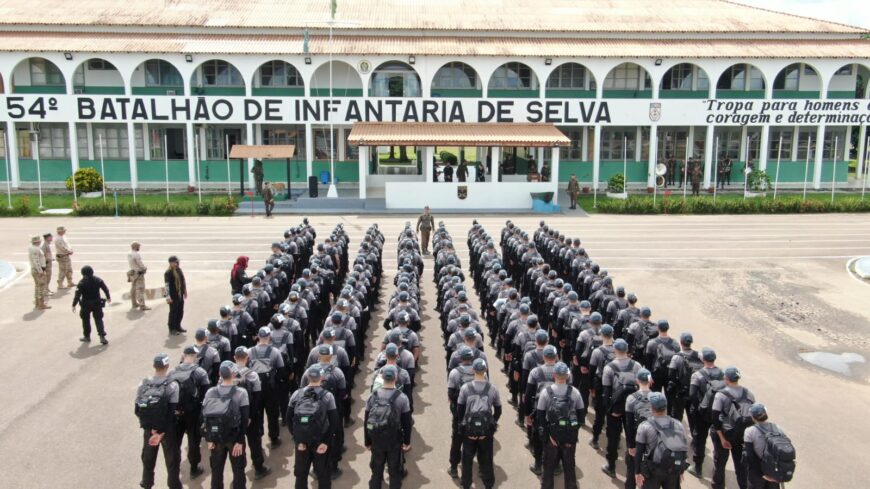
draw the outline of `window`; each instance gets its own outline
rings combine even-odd
[[[649,76],[643,68],[633,63],[624,63],[619,65],[610,72],[604,82],[604,89],[625,90],[645,90],[649,88],[651,82]]]
[[[17,130],[17,140],[19,159],[33,159],[33,152],[32,150],[33,146],[32,142],[33,140],[30,132],[28,128],[19,127]]]
[[[199,86],[228,86],[237,87],[244,86],[240,73],[234,66],[223,60],[211,60],[202,64],[194,75],[194,85]],[[200,81],[199,74],[201,72],[202,81]]]
[[[87,129],[87,125],[82,123],[76,125],[76,135],[78,152],[78,156],[80,160],[89,159],[89,147]]]
[[[781,71],[777,76],[774,82],[773,90],[780,90],[797,91],[799,88],[799,84],[801,69],[801,65],[796,63],[788,66]]]
[[[99,159],[100,153],[100,145],[102,142],[102,150],[104,159],[127,159],[129,156],[129,145],[126,125],[120,124],[93,124],[93,142],[95,159]]]
[[[0,131],[0,158],[6,158],[6,132],[1,130]]]
[[[726,70],[720,78],[716,89],[741,91],[752,90],[764,90],[764,82],[762,74],[756,67],[746,64],[739,64],[732,66]],[[749,79],[747,84],[747,72],[749,72]]]
[[[393,62],[383,64],[373,73],[371,82],[372,96],[379,97],[417,97],[421,95],[420,81],[416,72],[409,66],[403,63]]]
[[[186,160],[186,136],[184,128],[166,127],[149,127],[150,151],[151,160],[162,160],[167,157],[170,160]],[[166,145],[164,154],[164,141]]]
[[[206,139],[205,137],[206,150],[205,159],[210,160],[222,160],[227,158],[227,145],[231,148],[236,144],[242,144],[242,129],[234,127],[224,127],[211,125],[206,127]]]
[[[313,128],[314,148],[314,160],[330,160],[330,154],[334,151],[334,159],[338,160],[338,133],[337,129],[333,129],[332,134],[332,139],[330,139],[330,132],[328,128]]]
[[[835,72],[835,75],[852,75],[853,73],[853,64],[849,64],[849,65],[844,66]]]
[[[672,158],[680,160],[684,160],[686,155],[686,143],[689,135],[688,128],[684,127],[669,127],[667,128],[660,128],[658,134],[658,145],[659,147],[658,160],[666,160]]]
[[[348,143],[347,139],[345,139],[345,157],[347,161],[354,160],[359,160],[359,146],[352,145]],[[346,135],[349,134],[346,129]]]
[[[45,59],[41,58],[30,58],[30,74],[32,86],[64,86],[64,79],[62,74],[56,65]]]
[[[741,159],[740,147],[741,147],[741,128],[717,128],[715,136],[718,137],[718,146],[717,150],[719,161],[729,157],[733,161],[737,161]]]
[[[842,161],[844,158],[844,149],[847,144],[845,138],[846,132],[846,128],[827,128],[825,132],[825,136],[823,148],[823,160],[831,160]],[[836,148],[836,155],[834,152]]]
[[[262,137],[262,144],[267,145],[286,145],[291,144],[296,146],[295,153],[298,157],[304,157],[306,154],[305,133],[305,129],[303,125],[295,125],[291,126],[265,126],[261,133]]]
[[[531,69],[527,65],[517,62],[510,62],[503,65],[496,69],[491,78],[489,84],[489,89],[512,89],[533,90],[537,89],[537,81]]]
[[[93,71],[102,70],[115,70],[116,68],[109,62],[105,60],[101,59],[92,59],[87,62],[88,69]]]
[[[66,124],[58,123],[41,123],[38,134],[39,142],[39,157],[42,159],[64,159],[70,157],[70,153],[68,127]]]
[[[603,128],[601,134],[601,143],[600,160],[623,160],[624,156],[633,161],[635,156],[636,132],[636,128]]]
[[[663,78],[662,87],[663,90],[679,90],[688,91],[693,89],[693,65],[687,63],[683,63],[673,67],[667,72]]]
[[[814,161],[817,142],[817,132],[815,128],[806,128],[804,129],[800,129],[798,136],[798,146],[796,158],[797,161],[805,161],[808,156],[808,145],[809,147],[809,159]]]
[[[145,62],[145,80],[146,86],[183,86],[183,82],[180,74],[176,68],[166,61],[160,60],[150,60]]]
[[[303,87],[304,84],[301,76],[295,67],[283,61],[270,61],[261,66],[259,71],[260,75],[260,86],[265,87]]]
[[[556,68],[547,80],[547,88],[554,89],[586,89],[587,71],[585,67],[576,63],[566,63]],[[589,89],[595,89],[595,82],[590,78]]]
[[[440,68],[433,78],[433,88],[440,89],[480,89],[480,83],[474,69],[464,63],[458,62],[451,62]]]
[[[792,158],[792,145],[794,132],[792,128],[775,128],[771,127],[769,135],[769,140],[768,161],[776,161],[778,154],[782,161],[790,161]],[[780,151],[780,136],[782,139],[781,153]]]
[[[559,148],[560,159],[565,160],[582,160],[583,158],[582,152],[583,134],[585,128],[579,127],[562,127],[558,128],[572,141],[569,146]]]

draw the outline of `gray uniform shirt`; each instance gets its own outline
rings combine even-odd
[[[330,363],[340,368],[349,367],[350,363],[349,358],[345,349],[339,346],[333,344],[333,354],[331,358]],[[311,351],[308,356],[306,364],[306,368],[311,366],[319,362],[320,356],[318,351],[318,347],[315,346]]]
[[[340,369],[333,366],[329,378],[325,377],[322,380],[322,384],[326,384],[330,381],[338,390],[346,390],[346,379],[343,373]],[[317,365],[325,372],[332,364],[326,363],[318,363]],[[307,375],[302,377],[301,385],[304,386],[308,385],[309,380]]]
[[[571,389],[571,397],[574,406],[574,410],[581,410],[585,408],[582,398],[578,389],[577,389],[570,385],[570,380],[565,384],[553,384],[552,386],[553,394],[557,396],[565,396],[568,389]],[[552,401],[552,400],[547,389],[543,389],[538,395],[536,409],[542,411],[547,411]]]
[[[458,366],[461,362],[458,349],[452,353],[448,363],[448,370],[451,370]],[[484,360],[488,364],[487,358],[484,352],[479,350],[474,350],[476,353],[475,359],[480,358]]]
[[[713,411],[718,411],[721,413],[720,420],[727,415],[728,410],[732,402],[740,398],[743,394],[745,392],[750,403],[755,403],[755,397],[747,388],[740,386],[726,386],[723,391],[717,392],[714,398],[712,408]],[[726,391],[731,397],[725,394]]]
[[[376,396],[381,399],[387,399],[392,396],[395,389],[393,388],[380,388],[372,393],[366,402],[366,410],[370,410],[373,403],[373,397]],[[394,401],[394,406],[400,414],[404,414],[410,412],[410,405],[407,397],[404,393],[400,393]]]
[[[497,388],[486,380],[481,381],[477,380],[474,380],[463,385],[460,389],[457,404],[461,405],[465,405],[467,399],[470,395],[482,393],[483,390],[488,383],[490,386],[488,395],[489,410],[496,406],[501,406],[500,395]]]
[[[321,400],[326,407],[326,411],[336,410],[336,402],[333,394],[319,386],[309,388],[314,390],[318,395],[322,396]],[[309,387],[303,387],[296,390],[292,395],[289,402],[290,405],[295,405],[303,394]],[[307,376],[305,376],[303,382],[307,382]]]
[[[220,353],[229,352],[231,351],[231,345],[228,339],[220,334],[208,334],[207,341],[210,346],[215,349]]]
[[[414,357],[412,353],[405,349],[399,349],[399,356],[397,360],[398,365],[405,369],[414,369],[416,365]],[[385,354],[382,350],[378,355],[376,359],[376,365],[382,365],[386,363],[386,358]]]
[[[685,429],[680,422],[668,416],[654,416],[650,419],[645,421],[639,425],[636,435],[636,443],[645,445],[648,450],[655,445],[658,438],[658,433],[651,423],[655,423],[658,427],[667,429],[672,426],[677,430],[682,431],[685,437]]]
[[[755,455],[760,459],[762,458],[765,447],[765,436],[762,430],[769,432],[776,431],[782,431],[773,423],[765,421],[747,428],[744,432],[744,444],[748,444],[751,443]]]
[[[641,369],[641,365],[637,362],[629,358],[624,358],[620,359],[616,359],[612,362],[604,367],[602,378],[602,386],[612,386],[616,378],[616,372],[612,367],[613,363],[622,371],[627,371],[629,363],[631,366],[631,370],[636,374]]]
[[[615,348],[611,345],[602,345],[594,350],[590,356],[589,367],[597,376],[603,376],[603,370],[607,362],[606,362],[609,356],[612,360],[615,356]]]
[[[177,404],[179,401],[179,386],[177,382],[169,382],[167,386],[168,402],[171,404]],[[167,380],[169,376],[152,376],[149,381],[156,384]],[[144,381],[140,383],[140,387],[145,383]]]
[[[205,395],[204,400],[218,397],[229,394],[233,387],[234,386],[227,386],[220,384],[220,385],[210,388]],[[249,406],[250,403],[246,389],[240,388],[236,388],[233,397],[233,402],[240,407]]]
[[[284,368],[284,363],[283,358],[277,346],[274,345],[256,345],[249,350],[249,357],[252,361],[256,359],[265,358],[267,350],[271,346],[271,352],[269,356],[273,369]]]
[[[248,367],[239,367],[239,372],[238,379],[244,380],[250,387],[251,392],[261,392],[262,388],[260,380],[259,375]]]

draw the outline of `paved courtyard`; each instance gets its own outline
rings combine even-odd
[[[798,476],[789,488],[862,487],[870,444],[870,427],[860,415],[870,404],[870,365],[851,363],[849,375],[837,374],[801,360],[801,352],[853,353],[870,358],[870,288],[848,275],[845,264],[854,256],[870,255],[870,215],[628,217],[599,215],[586,218],[556,217],[546,221],[569,236],[581,238],[591,257],[652,309],[654,318],[668,318],[674,332],[691,330],[698,346],[715,347],[721,366],[736,365],[744,372],[744,382],[795,441],[798,453]],[[65,225],[74,250],[74,270],[89,263],[111,288],[115,302],[107,309],[108,347],[80,344],[79,318],[70,311],[72,290],[60,291],[50,302],[53,310],[33,312],[30,273],[0,290],[0,330],[6,347],[0,360],[3,407],[0,411],[0,453],[4,453],[0,488],[136,488],[141,472],[139,454],[142,435],[132,411],[135,386],[151,369],[151,360],[156,352],[167,351],[175,363],[196,327],[203,327],[229,299],[229,272],[236,255],[248,255],[258,264],[269,254],[269,245],[300,218],[291,215],[270,220],[259,218],[51,218],[2,220],[0,258],[25,268],[28,237]],[[431,277],[431,260],[423,277],[424,350],[416,403],[415,428],[406,487],[459,487],[445,472],[450,440],[445,370]],[[139,240],[148,269],[147,287],[159,286],[168,255],[179,255],[191,292],[185,314],[188,337],[167,336],[165,302],[151,300],[149,312],[129,312],[129,302],[124,301],[127,249],[130,241]],[[537,479],[527,470],[532,456],[522,447],[526,436],[512,423],[513,411],[508,406],[496,439],[496,475],[501,487],[534,487]],[[385,264],[388,284],[395,266],[395,237],[409,216],[316,216],[310,217],[319,234],[325,234],[338,222],[343,222],[352,239],[352,256],[364,229],[378,221],[386,237]],[[361,487],[369,480],[368,454],[362,447],[362,422],[349,429],[343,475],[334,485],[339,488]],[[586,445],[590,435],[584,430],[577,456],[581,487],[622,487],[624,468],[620,462],[618,480],[611,480],[598,471],[604,457]],[[275,474],[249,486],[257,488],[289,487],[292,483],[292,445],[287,443],[266,455]],[[451,216],[443,218],[467,264],[466,234],[473,218]],[[358,383],[353,410],[360,421],[370,369]],[[209,487],[209,474],[189,483],[187,462],[182,465],[182,480],[192,488]],[[369,341],[382,338],[382,308],[373,317]],[[491,235],[500,232],[505,217],[480,218]],[[687,475],[683,488],[709,487],[710,462],[704,482]],[[513,219],[523,229],[533,230],[540,218],[529,216]],[[505,375],[493,368],[494,385],[504,389]],[[158,462],[157,481],[166,480]]]

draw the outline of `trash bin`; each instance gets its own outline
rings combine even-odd
[[[309,176],[309,198],[318,198],[318,186],[317,177],[313,176]]]
[[[323,185],[326,185],[330,183],[330,172],[328,171],[321,171],[320,176],[320,180]]]

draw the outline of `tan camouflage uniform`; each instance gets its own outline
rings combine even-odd
[[[44,239],[40,248],[44,255],[46,265],[45,266],[44,289],[44,295],[49,296],[54,294],[49,287],[51,281],[53,269],[54,255],[51,244],[48,239]]]
[[[144,279],[147,268],[144,264],[138,251],[132,248],[128,256],[129,271],[128,275],[131,286],[130,294],[132,303],[132,308],[135,309],[147,310],[148,308],[145,303],[145,284]]]
[[[45,302],[45,289],[46,277],[45,270],[46,266],[45,255],[39,246],[42,239],[36,236],[32,238],[31,245],[28,250],[30,268],[34,283],[34,304],[37,309],[42,309],[48,307]]]
[[[58,233],[54,242],[58,267],[57,285],[58,289],[62,288],[65,279],[67,282],[67,287],[74,287],[71,260],[71,256],[73,252],[72,248],[66,240],[64,227],[58,227],[57,231]]]

